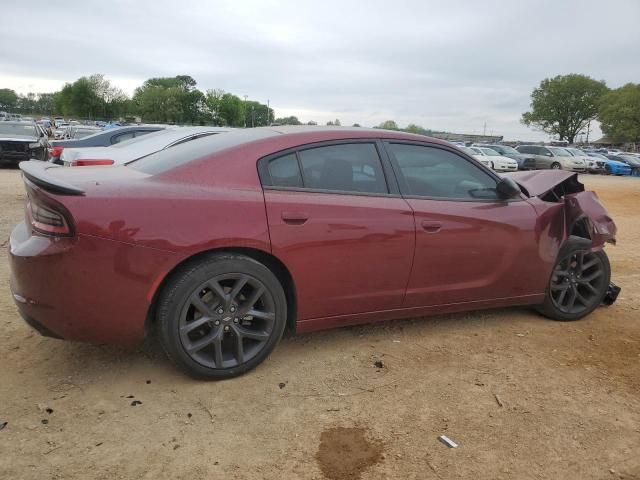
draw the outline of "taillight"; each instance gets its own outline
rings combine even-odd
[[[71,166],[90,166],[109,165],[113,165],[114,161],[110,159],[78,159],[80,160],[75,160],[71,162]]]
[[[53,157],[60,157],[64,148],[65,147],[59,146],[56,146],[49,148],[49,155]]]
[[[72,230],[69,222],[66,217],[65,213],[66,209],[60,205],[49,204],[45,204],[40,201],[34,196],[29,195],[27,203],[27,212],[32,228],[37,231],[46,235],[63,236],[68,236],[72,235]]]

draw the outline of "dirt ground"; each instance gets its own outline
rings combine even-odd
[[[20,320],[9,294],[7,260],[0,261],[0,422],[9,422],[0,432],[0,479],[154,479],[158,478],[221,479],[349,479],[446,479],[450,478],[497,479],[559,478],[576,479],[640,478],[640,223],[640,183],[639,179],[584,176],[582,180],[599,194],[619,226],[618,245],[606,247],[613,265],[613,278],[623,289],[618,302],[576,323],[553,323],[522,307],[425,318],[340,329],[286,338],[262,367],[238,379],[210,383],[194,381],[177,372],[150,342],[136,351],[64,342],[39,336]],[[0,240],[3,246],[12,226],[22,219],[23,188],[17,170],[0,170]],[[450,449],[437,439],[443,433],[460,445]]]

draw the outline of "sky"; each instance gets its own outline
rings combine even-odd
[[[2,4],[4,24],[0,30],[0,88],[11,88],[20,93],[54,91],[84,75],[101,73],[130,95],[147,77],[191,75],[202,90],[218,88],[265,103],[269,101],[277,117],[295,115],[301,120],[321,123],[338,118],[343,125],[373,126],[392,118],[402,127],[412,122],[428,129],[467,133],[503,135],[507,140],[547,140],[549,136],[520,124],[520,115],[529,108],[531,91],[546,77],[578,72],[606,82],[612,88],[640,80],[640,0],[579,0],[457,1],[303,0],[167,1],[163,0],[105,1],[30,0]],[[591,140],[600,134],[596,124]]]

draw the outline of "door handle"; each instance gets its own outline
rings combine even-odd
[[[435,233],[439,232],[442,227],[442,223],[423,220],[421,223],[422,228],[427,232],[430,233]]]
[[[302,225],[308,220],[309,216],[306,212],[291,212],[283,211],[281,214],[281,218],[285,223],[293,225]]]

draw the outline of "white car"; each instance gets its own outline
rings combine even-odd
[[[605,164],[601,161],[589,156],[583,151],[577,148],[569,147],[564,147],[564,151],[565,149],[575,157],[583,160],[586,166],[588,172],[593,173],[605,173]]]
[[[496,171],[500,171],[504,172],[509,171],[517,171],[518,165],[516,160],[501,155],[496,151],[487,147],[470,147],[478,156],[483,157],[490,162],[490,168]]]
[[[475,159],[480,162],[484,165],[489,168],[493,168],[493,164],[487,156],[478,154],[475,150],[469,147],[464,146],[460,146],[459,149],[465,153],[471,156]]]
[[[60,158],[64,166],[117,165],[121,165],[182,143],[209,135],[222,133],[233,130],[229,128],[201,126],[203,127],[177,127],[165,129],[127,140],[108,147],[72,148],[65,148]]]
[[[54,139],[65,139],[66,137],[67,128],[69,127],[69,124],[65,122],[61,122],[56,124],[56,127],[53,133],[54,133]]]

